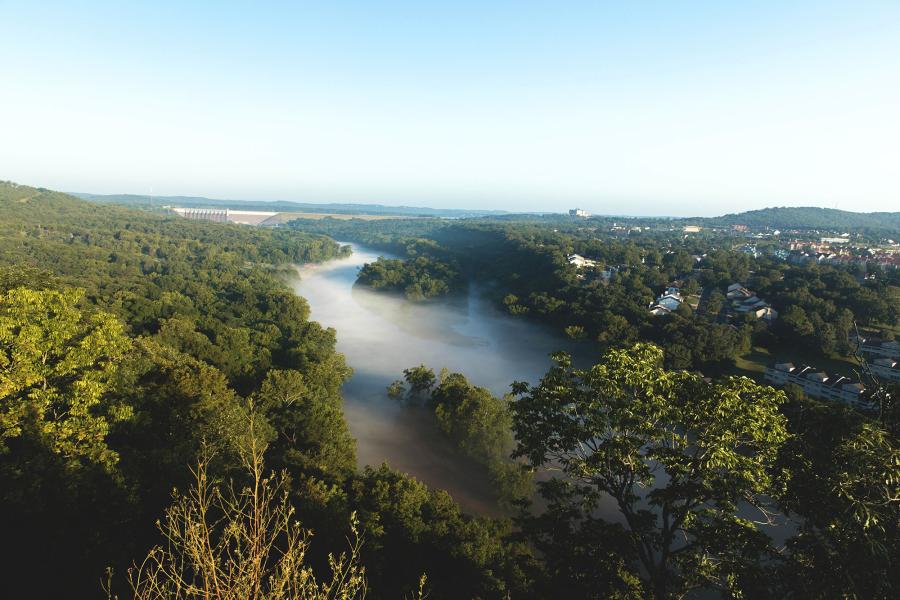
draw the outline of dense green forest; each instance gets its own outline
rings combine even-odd
[[[893,598],[898,587],[900,452],[890,390],[879,415],[867,415],[715,372],[754,340],[822,342],[826,323],[836,330],[848,319],[897,322],[889,302],[892,281],[848,279],[838,270],[769,264],[725,248],[703,248],[665,238],[602,238],[534,221],[323,223],[274,230],[194,221],[92,203],[46,190],[0,183],[0,525],[7,551],[2,566],[5,593],[14,598],[102,598],[104,581],[119,598],[400,598],[426,595],[430,598],[680,598],[699,593],[728,598]],[[591,368],[576,368],[569,356],[558,354],[539,383],[512,383],[510,397],[498,398],[459,375],[413,366],[390,391],[395,397],[429,405],[442,433],[510,490],[510,518],[467,516],[449,496],[385,465],[356,468],[355,447],[344,417],[340,389],[351,370],[334,346],[337,333],[310,320],[309,307],[286,284],[294,263],[327,260],[349,252],[331,239],[363,240],[414,261],[424,255],[455,266],[463,278],[478,273],[496,283],[491,293],[509,312],[547,321],[600,344],[606,352]],[[645,308],[662,286],[687,271],[704,288],[750,279],[773,298],[804,310],[811,332],[797,313],[784,331],[706,311],[654,321]],[[792,521],[778,544],[754,523],[786,514]],[[579,272],[565,260],[573,251],[596,260],[595,272]],[[598,506],[610,502],[617,519],[600,519]],[[616,271],[604,282],[598,271],[611,267]],[[526,492],[535,473],[536,499]]]
[[[567,229],[557,221],[476,219],[467,221],[403,220],[388,222],[340,221],[294,221],[291,226],[365,244],[409,258],[404,262],[382,261],[361,271],[360,282],[376,273],[379,286],[393,280],[406,282],[402,275],[417,272],[416,263],[424,254],[458,266],[463,278],[488,284],[497,305],[514,315],[546,322],[575,337],[594,340],[605,346],[626,345],[636,341],[652,341],[665,349],[666,364],[673,368],[695,368],[711,374],[729,372],[736,359],[748,353],[753,345],[764,347],[775,353],[798,342],[810,352],[827,355],[848,351],[847,340],[854,323],[875,328],[900,325],[900,284],[895,273],[877,271],[861,282],[856,272],[828,265],[793,265],[765,256],[756,257],[734,250],[730,238],[686,239],[679,234],[650,233],[637,236],[606,234],[570,224]],[[727,315],[726,287],[735,282],[749,285],[785,317],[772,327],[750,315]],[[646,310],[660,293],[674,280],[679,280],[686,295],[697,294],[697,311],[684,306],[664,318],[656,318]],[[581,271],[565,260],[573,252],[591,258],[596,266]]]
[[[415,589],[425,571],[436,597],[498,596],[505,588],[514,548],[499,542],[505,525],[463,515],[448,496],[382,466],[355,475],[354,444],[344,420],[339,389],[350,371],[334,348],[335,333],[309,321],[307,304],[291,292],[281,277],[291,263],[337,257],[347,250],[321,236],[161,217],[115,206],[99,207],[60,193],[10,184],[0,185],[0,427],[0,510],[8,558],[4,563],[5,589],[14,597],[97,597],[105,568],[114,568],[113,587],[122,593],[128,567],[162,540],[154,525],[171,501],[171,490],[188,488],[194,467],[207,456],[210,479],[243,478],[242,451],[252,416],[266,445],[265,464],[287,477],[290,503],[303,524],[317,532],[307,559],[319,571],[327,570],[326,553],[344,551],[353,511],[366,538],[363,554],[371,597],[395,598]]]

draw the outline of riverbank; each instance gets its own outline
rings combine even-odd
[[[434,488],[446,489],[468,513],[501,515],[490,479],[484,468],[461,455],[441,433],[428,410],[398,404],[387,397],[386,388],[409,367],[424,364],[438,371],[443,368],[465,374],[472,383],[489,389],[498,396],[508,393],[513,380],[537,381],[550,366],[549,354],[558,350],[574,351],[584,347],[539,325],[514,318],[496,309],[476,285],[470,286],[467,296],[423,303],[410,303],[403,298],[354,285],[359,267],[386,254],[354,243],[351,257],[298,268],[300,279],[292,283],[297,294],[305,297],[311,308],[311,318],[337,331],[337,347],[355,372],[343,388],[345,416],[356,440],[359,467],[387,462],[394,468],[409,473]]]

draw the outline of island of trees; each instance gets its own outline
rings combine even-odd
[[[408,300],[419,301],[447,295],[459,290],[463,285],[459,271],[448,263],[426,256],[419,256],[406,260],[379,258],[373,263],[366,264],[359,272],[357,282],[377,290],[389,290],[403,293]]]

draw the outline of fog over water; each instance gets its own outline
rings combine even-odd
[[[579,367],[586,367],[599,356],[590,343],[577,344],[541,325],[500,312],[473,285],[467,297],[446,301],[411,303],[400,296],[354,285],[360,266],[383,256],[396,258],[353,243],[353,254],[348,258],[298,267],[301,279],[293,284],[295,291],[309,301],[312,319],[337,330],[337,349],[344,354],[354,373],[343,389],[345,415],[357,445],[358,465],[379,465],[386,460],[391,467],[410,474],[434,488],[447,489],[466,512],[491,515],[501,514],[491,483],[483,468],[461,456],[444,437],[428,409],[408,406],[386,397],[387,384],[401,377],[403,369],[423,363],[438,372],[442,367],[465,374],[472,383],[489,388],[496,395],[506,394],[512,381],[523,380],[535,384],[551,365],[549,354],[559,350],[570,351]],[[760,527],[780,545],[795,528],[782,514],[775,514],[776,527]],[[597,514],[610,521],[624,523],[612,499],[607,496],[601,502]],[[762,515],[742,502],[739,516],[756,521]],[[665,486],[666,474],[659,472],[659,483]]]
[[[423,303],[407,302],[403,297],[354,285],[359,267],[385,254],[354,244],[351,257],[299,268],[300,280],[294,283],[294,290],[309,301],[312,319],[337,330],[337,347],[355,372],[343,389],[345,415],[357,443],[359,465],[377,465],[386,460],[392,467],[412,475],[431,486],[448,490],[466,511],[492,514],[498,512],[491,485],[484,471],[459,455],[441,435],[428,409],[405,406],[387,397],[386,387],[411,366],[424,364],[438,372],[442,368],[463,373],[475,384],[489,388],[496,395],[507,393],[513,380],[536,382],[550,367],[549,353],[560,350],[575,351],[578,345],[540,325],[506,315],[482,297],[479,288],[472,286],[467,297]]]

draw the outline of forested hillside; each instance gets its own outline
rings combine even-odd
[[[725,215],[720,217],[684,220],[711,226],[741,224],[753,227],[767,227],[785,229],[815,229],[849,231],[860,229],[877,230],[900,230],[900,212],[861,213],[834,209],[814,207],[773,207],[763,209]]]
[[[346,251],[329,239],[314,235],[162,217],[114,206],[98,206],[63,194],[6,183],[0,186],[0,525],[8,551],[3,567],[4,589],[13,598],[92,598],[101,595],[100,582],[107,566],[114,568],[113,587],[122,592],[127,568],[162,540],[154,525],[169,504],[173,487],[186,491],[199,460],[208,458],[209,478],[242,477],[242,450],[250,433],[266,441],[265,466],[288,476],[290,501],[304,525],[318,533],[306,559],[324,572],[326,552],[345,550],[351,511],[356,510],[367,542],[364,549],[371,597],[395,598],[413,590],[426,570],[440,597],[475,596],[475,590],[503,590],[507,550],[497,542],[498,525],[464,517],[449,498],[385,467],[355,476],[354,444],[344,420],[339,388],[350,371],[334,348],[335,333],[309,321],[308,306],[282,282],[281,273],[291,263],[332,258]]]

